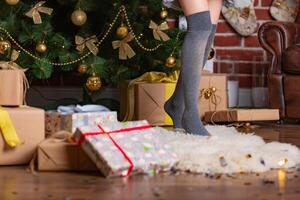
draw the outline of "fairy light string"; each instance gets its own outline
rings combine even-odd
[[[150,52],[156,51],[157,49],[163,45],[162,43],[152,48],[148,48],[144,46],[134,32],[130,21],[128,17],[126,9],[124,5],[121,5],[115,17],[111,23],[110,23],[108,28],[104,35],[103,36],[96,44],[97,47],[100,47],[101,45],[110,33],[112,29],[115,25],[118,19],[122,12],[124,14],[126,23],[135,40],[139,47],[145,51]],[[34,59],[44,63],[53,65],[54,66],[65,66],[74,64],[84,60],[87,57],[93,53],[90,51],[88,52],[76,59],[68,62],[52,62],[44,59],[35,55],[29,51],[17,42],[9,32],[4,28],[0,26],[0,31],[1,31],[6,34],[9,39],[22,51],[26,54]],[[178,41],[178,34],[176,38]]]

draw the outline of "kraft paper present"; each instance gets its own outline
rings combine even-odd
[[[200,95],[198,103],[199,111],[201,117],[204,117],[205,112],[210,111],[228,110],[228,105],[227,84],[227,76],[226,74],[204,73],[203,74],[200,83]],[[211,92],[211,95],[207,94]],[[212,91],[215,89],[215,92]]]
[[[20,106],[22,107],[17,107],[13,108],[9,107],[3,107],[7,112],[11,120],[15,130],[21,142],[20,144],[13,148],[9,147],[5,141],[4,142],[3,133],[0,129],[0,165],[11,165],[28,164],[33,157],[34,154],[39,143],[45,138],[44,117],[44,111],[41,109],[30,107],[24,106]]]
[[[174,83],[139,83],[135,85],[135,120],[147,120],[150,124],[155,125],[163,125],[167,126],[169,125],[173,125],[172,119],[170,117],[164,110],[164,103],[171,97],[175,90],[176,84]]]
[[[78,128],[74,135],[75,140],[81,145],[84,150],[93,161],[104,176],[108,177],[115,176],[129,176],[130,174],[143,173],[153,173],[170,170],[175,165],[178,163],[178,157],[172,150],[170,146],[161,142],[157,136],[159,134],[157,129],[152,128],[147,121],[134,121],[125,123],[117,122],[107,122],[92,126],[86,126]]]
[[[99,112],[79,113],[65,114],[54,111],[47,111],[45,117],[45,121],[46,135],[47,137],[57,132],[62,130],[74,133],[77,127],[90,125],[100,123],[106,121],[117,121],[117,112]]]
[[[53,138],[49,138],[40,143],[38,147],[38,170],[41,171],[96,171],[98,170],[94,163],[90,159],[82,149],[78,145],[73,143],[69,143],[66,141],[57,141]]]
[[[176,83],[157,83],[139,82],[134,83],[134,97],[129,97],[126,92],[127,90],[125,85],[121,89],[121,118],[123,119],[128,108],[127,106],[128,98],[134,98],[134,107],[129,109],[134,109],[133,114],[133,120],[147,120],[150,124],[154,125],[163,126],[168,126],[173,125],[172,120],[164,110],[164,104],[172,95],[176,87]],[[228,106],[227,89],[227,74],[213,74],[203,71],[200,83],[199,94],[200,92],[199,101],[199,112],[202,118],[206,111],[227,110]],[[204,93],[211,90],[213,87],[215,90],[208,99]]]
[[[5,106],[19,106],[23,104],[24,96],[23,76],[21,71],[19,70],[0,70],[0,105]]]
[[[241,122],[262,121],[275,121],[280,119],[279,114],[279,110],[277,109],[231,109],[233,110],[228,110],[212,112],[206,112],[205,115],[204,120],[207,122]]]

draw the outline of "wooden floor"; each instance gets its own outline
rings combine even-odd
[[[72,173],[41,173],[37,176],[33,176],[25,171],[25,167],[0,167],[0,200],[40,200],[44,199],[65,200],[85,200],[89,199],[93,200],[100,199],[106,200],[117,199],[134,199],[138,200],[145,199],[157,199],[161,200],[168,199],[208,199],[233,200],[238,199],[261,200],[277,200],[275,199],[287,200],[300,199],[300,169],[293,169],[288,171],[276,170],[261,174],[254,174],[230,176],[222,175],[224,176],[207,177],[203,175],[198,175],[186,174],[174,175],[162,174],[155,177],[141,176],[135,176],[128,179],[123,178],[105,179],[96,174]],[[264,125],[255,131],[268,141],[277,140],[295,144],[300,147],[300,125]]]

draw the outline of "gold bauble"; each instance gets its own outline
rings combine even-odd
[[[119,26],[116,32],[117,36],[122,39],[123,38],[124,38],[128,35],[129,31],[127,27],[125,25],[121,25],[120,28]]]
[[[1,40],[0,43],[0,54],[5,54],[11,47],[11,43],[7,40]]]
[[[212,95],[212,92],[209,90],[207,90],[204,94],[204,98],[206,99],[210,99]]]
[[[75,10],[72,14],[71,16],[71,20],[74,25],[81,26],[85,24],[87,20],[87,16],[85,12],[81,10]]]
[[[5,0],[5,2],[9,5],[15,5],[19,3],[19,0]]]
[[[47,51],[47,47],[45,43],[43,42],[39,42],[36,46],[36,51],[40,53],[45,53]]]
[[[211,90],[214,94],[217,90],[217,88],[215,87],[211,87]]]
[[[246,123],[245,124],[245,128],[250,129],[251,129],[251,124],[252,123],[248,122]]]
[[[93,92],[97,91],[101,88],[102,84],[101,80],[99,76],[96,76],[96,74],[94,74],[88,78],[86,82],[86,87],[87,87],[89,91]]]
[[[164,9],[160,12],[160,16],[163,20],[164,19],[168,16],[168,11]]]
[[[165,66],[171,68],[175,66],[176,64],[176,58],[175,57],[171,55],[172,56],[170,56],[166,59]]]
[[[86,64],[83,63],[79,65],[77,70],[78,70],[79,73],[82,74],[86,73],[87,69],[88,68]]]

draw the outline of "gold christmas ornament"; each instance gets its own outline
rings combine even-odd
[[[43,42],[39,42],[36,46],[36,51],[40,53],[45,53],[47,51],[47,47],[45,43]]]
[[[149,26],[150,29],[153,29],[153,35],[156,40],[160,40],[167,41],[170,39],[168,35],[167,34],[162,31],[164,31],[169,29],[167,22],[164,22],[159,25],[158,25],[153,21],[151,19]]]
[[[120,27],[119,26],[116,32],[116,35],[121,39],[125,38],[128,34],[129,32],[128,27],[126,27],[126,26],[122,24]]]
[[[19,0],[5,0],[5,2],[9,5],[15,5],[19,3]]]
[[[81,26],[85,24],[87,20],[87,16],[85,12],[79,9],[80,10],[75,10],[71,15],[71,20],[73,24],[77,26]]]
[[[5,54],[11,47],[11,43],[7,40],[0,40],[0,54]]]
[[[89,91],[93,92],[98,91],[101,87],[102,85],[101,80],[99,76],[96,76],[95,72],[94,74],[93,72],[92,76],[89,77],[86,82],[86,87],[87,87]]]
[[[206,99],[210,99],[212,95],[212,91],[211,90],[207,90],[204,94],[204,98]]]
[[[119,47],[119,59],[122,60],[127,60],[129,57],[129,59],[136,55],[134,51],[130,46],[128,43],[134,39],[132,32],[130,32],[125,38],[121,40],[117,40],[112,42],[113,49],[118,49]]]
[[[211,87],[211,90],[214,94],[217,90],[217,88],[215,87]]]
[[[163,19],[165,19],[168,15],[168,11],[166,9],[162,9],[160,13],[160,17]]]
[[[89,50],[89,51],[93,53],[93,55],[97,55],[99,51],[98,47],[97,47],[96,43],[98,43],[98,38],[94,35],[90,37],[86,38],[84,38],[80,36],[76,35],[75,38],[76,49],[80,52],[83,52],[86,46]]]
[[[78,66],[78,69],[77,69],[80,74],[82,74],[86,73],[87,69],[88,68],[86,64],[82,63]]]
[[[46,3],[46,1],[41,1],[39,2],[32,8],[26,13],[24,14],[28,17],[33,19],[34,24],[40,24],[42,23],[42,19],[40,13],[43,13],[48,15],[52,15],[53,9],[51,8],[49,8],[42,5]]]
[[[176,58],[172,55],[170,55],[166,60],[165,65],[166,67],[171,68],[175,66],[176,64]]]

